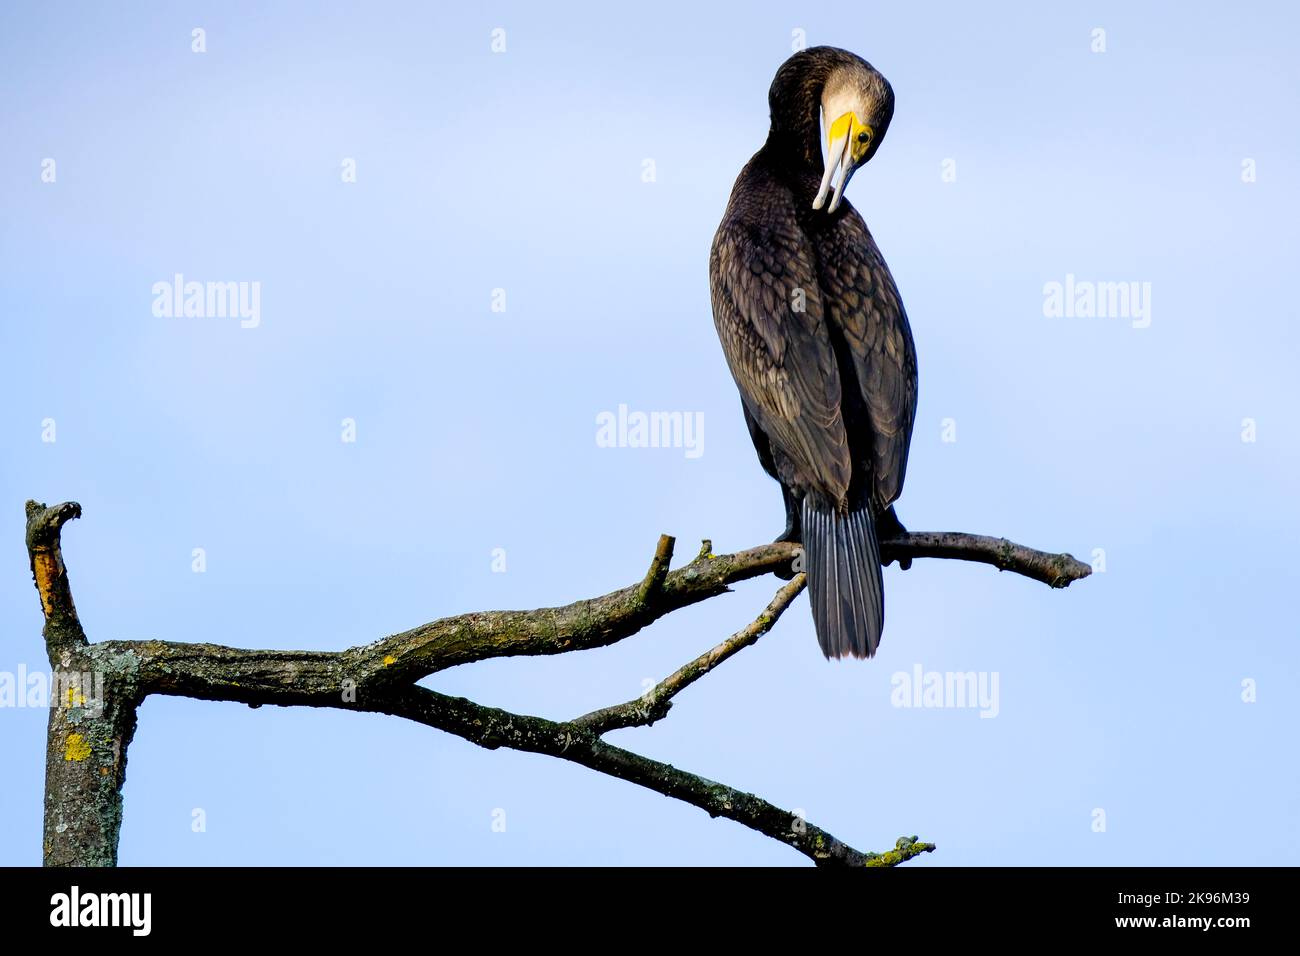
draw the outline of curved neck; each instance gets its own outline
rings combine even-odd
[[[819,57],[798,62],[790,61],[777,73],[769,94],[771,125],[763,150],[768,156],[786,166],[820,177],[824,169],[820,138],[820,114],[822,93],[833,64]]]

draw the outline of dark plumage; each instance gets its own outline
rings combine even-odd
[[[883,625],[883,594],[878,540],[901,529],[891,506],[902,490],[916,405],[917,375],[913,340],[894,280],[860,214],[840,196],[849,176],[876,153],[893,113],[893,92],[886,80],[867,63],[848,51],[819,46],[795,54],[779,68],[770,90],[771,128],[767,141],[740,173],[711,249],[710,276],[715,323],[762,467],[782,484],[788,523],[781,540],[802,541],[818,641],[827,657],[874,655]],[[841,179],[829,204],[825,202],[835,169],[823,169],[819,114],[825,112],[830,165],[840,167]]]

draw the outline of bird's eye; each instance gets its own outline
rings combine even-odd
[[[865,130],[859,134],[858,139],[859,143],[865,143],[869,141],[870,136]]]

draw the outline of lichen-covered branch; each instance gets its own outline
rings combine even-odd
[[[93,677],[78,689],[76,679],[66,679],[69,674],[92,675],[97,672],[72,670],[79,667],[94,667],[87,658],[71,658],[68,669],[55,671],[59,699],[51,702],[47,733],[43,839],[43,859],[46,866],[116,866],[123,809],[122,794],[129,746],[135,731],[139,700],[132,694],[128,678],[101,673],[104,685],[96,692]],[[59,674],[64,675],[66,683],[60,685]]]
[[[416,687],[404,688],[362,708],[410,719],[454,734],[488,749],[503,747],[557,757],[636,784],[703,809],[713,817],[725,817],[794,848],[820,865],[897,865],[917,853],[935,849],[933,844],[914,844],[919,848],[903,857],[897,849],[884,854],[862,853],[790,811],[784,810],[756,796],[603,742],[597,732],[572,722],[555,722],[541,718],[516,714]]]
[[[642,581],[597,598],[532,611],[487,611],[440,619],[367,645],[336,652],[239,649],[220,645],[154,641],[88,643],[76,612],[60,547],[62,525],[81,514],[80,506],[70,502],[52,508],[27,502],[27,546],[45,620],[44,634],[52,667],[71,684],[53,703],[48,732],[44,860],[50,865],[112,865],[116,860],[126,759],[140,701],[152,694],[289,706],[298,705],[388,713],[444,730],[488,748],[505,747],[555,756],[634,783],[733,820],[789,845],[821,864],[893,866],[934,847],[905,837],[886,854],[861,853],[799,818],[757,797],[608,744],[601,736],[613,729],[652,723],[668,711],[673,696],[767,632],[804,587],[804,574],[795,574],[754,622],[664,679],[643,697],[562,722],[498,710],[419,687],[415,681],[444,668],[492,657],[558,653],[608,645],[632,635],[667,613],[728,591],[731,584],[767,573],[794,571],[799,546],[780,542],[728,555],[715,555],[707,540],[692,562],[670,571],[675,540],[663,535]],[[1091,570],[1068,555],[1045,554],[998,538],[947,533],[912,533],[882,542],[882,556],[901,563],[918,556],[982,561],[1062,588]]]
[[[86,640],[73,600],[61,552],[60,537],[63,525],[81,515],[81,505],[69,502],[49,508],[30,499],[26,504],[26,543],[34,580],[40,599],[45,622],[43,633],[52,666],[61,650],[85,646]]]
[[[768,545],[729,555],[702,553],[681,569],[667,570],[675,539],[664,535],[660,540],[650,569],[643,581],[599,597],[577,601],[565,606],[524,611],[487,611],[440,619],[356,650],[368,657],[367,664],[381,681],[395,684],[409,683],[448,667],[498,656],[554,654],[609,645],[633,635],[668,613],[726,592],[730,585],[790,565],[797,549],[787,544]]]
[[[881,542],[882,559],[887,563],[902,558],[945,558],[983,563],[1045,583],[1054,588],[1063,588],[1091,574],[1091,567],[1068,554],[1042,552],[1010,541],[1004,538],[953,532],[913,532]]]
[[[635,699],[588,713],[571,722],[601,735],[615,729],[652,724],[667,714],[674,696],[740,650],[751,645],[770,630],[784,611],[806,586],[806,575],[801,572],[780,589],[759,617],[724,641],[680,668]]]
[[[125,777],[126,753],[135,729],[138,698],[132,668],[106,668],[99,660],[104,651],[88,645],[75,608],[61,550],[61,527],[81,515],[80,505],[67,503],[50,508],[30,500],[26,505],[26,543],[45,622],[43,631],[53,679],[47,733],[43,859],[47,865],[111,866],[116,864],[122,814],[121,790]]]
[[[482,611],[439,619],[369,644],[330,654],[318,652],[246,650],[215,645],[155,645],[155,653],[164,657],[188,656],[213,665],[156,673],[160,692],[205,698],[231,699],[230,675],[240,671],[239,686],[281,686],[288,675],[295,687],[336,687],[344,676],[360,686],[401,686],[449,667],[499,656],[554,654],[609,645],[633,635],[665,614],[725,593],[732,584],[775,571],[789,570],[800,553],[798,545],[778,542],[731,554],[714,555],[708,540],[694,560],[676,570],[668,571],[675,539],[663,535],[644,580],[614,592],[562,606],[522,611]],[[987,563],[1061,588],[1091,573],[1089,566],[1067,555],[1045,553],[995,537],[946,533],[911,533],[882,542],[882,556],[888,560],[911,557],[942,557]]]

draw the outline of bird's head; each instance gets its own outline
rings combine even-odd
[[[826,151],[823,178],[813,203],[813,209],[821,209],[830,195],[827,213],[835,212],[841,201],[845,188],[856,169],[871,159],[883,139],[893,114],[894,94],[888,81],[866,61],[849,54],[831,69],[822,88],[820,110]]]

